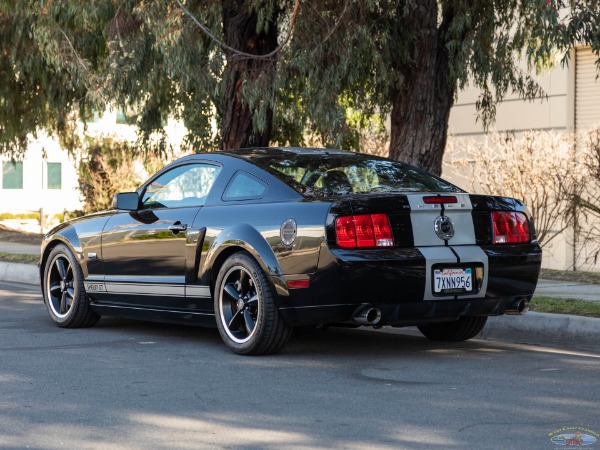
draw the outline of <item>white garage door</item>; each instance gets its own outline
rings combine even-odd
[[[575,126],[577,130],[589,128],[593,125],[600,125],[600,79],[597,79],[598,72],[596,68],[596,57],[592,52],[590,47],[579,47],[576,51],[576,70],[575,93]]]

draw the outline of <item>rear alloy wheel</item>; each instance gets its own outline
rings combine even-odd
[[[248,253],[240,252],[234,254],[227,259],[220,270],[217,279],[215,293],[215,306],[216,320],[219,332],[225,344],[236,353],[246,355],[258,355],[274,353],[280,350],[287,342],[291,335],[291,328],[286,325],[280,315],[275,303],[275,296],[274,291],[266,275],[258,263]]]
[[[49,254],[44,269],[43,291],[45,303],[51,318],[58,326],[66,328],[88,327],[94,325],[101,317],[92,310],[85,291],[81,267],[70,249],[63,244],[59,244]]]
[[[430,340],[438,341],[455,342],[464,341],[472,338],[481,332],[487,320],[487,316],[474,316],[470,317],[462,317],[457,321],[431,324],[418,326],[419,331]]]

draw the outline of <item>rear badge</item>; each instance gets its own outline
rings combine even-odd
[[[446,216],[440,216],[436,218],[434,224],[434,228],[437,235],[440,239],[447,241],[451,239],[454,235],[454,225],[450,218]]]

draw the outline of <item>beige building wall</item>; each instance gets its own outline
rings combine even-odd
[[[573,100],[569,85],[570,69],[558,67],[548,74],[537,79],[539,83],[545,91],[547,98],[530,101],[524,101],[515,94],[508,95],[497,107],[496,119],[493,128],[499,131],[524,131],[534,129],[548,130],[546,129],[565,130],[571,126],[572,116],[569,115],[569,105]],[[473,87],[469,87],[465,90],[460,92],[457,100],[451,112],[449,124],[449,136],[469,136],[484,135],[485,131],[481,122],[477,120],[476,102],[479,95],[479,90]]]
[[[20,215],[37,212],[42,209],[45,216],[60,214],[65,210],[69,211],[80,210],[83,206],[82,196],[79,188],[77,168],[77,158],[72,157],[60,145],[56,138],[40,132],[36,138],[30,137],[28,148],[22,159],[17,161],[22,164],[22,186],[17,188],[3,188],[3,173],[0,169],[0,213],[8,213]],[[80,136],[109,136],[119,140],[134,142],[137,138],[135,127],[119,122],[118,112],[114,110],[108,110],[90,121],[85,129],[81,123]],[[182,123],[174,120],[170,120],[165,128],[170,143],[174,148],[175,153],[174,158],[181,154],[181,143],[186,131]],[[48,164],[60,164],[61,174],[61,183],[60,188],[48,185]],[[0,168],[11,161],[6,157],[0,157]]]
[[[4,188],[2,182],[2,174],[0,174],[0,212],[7,212],[15,214],[23,214],[38,211],[42,208],[47,215],[61,213],[65,210],[73,210],[80,209],[82,205],[78,183],[77,172],[74,165],[74,161],[60,146],[57,140],[40,133],[38,137],[30,141],[29,146],[24,158],[20,161],[22,165],[22,188]],[[60,187],[48,185],[48,164],[60,164]],[[5,157],[0,159],[3,165],[11,161]]]
[[[600,117],[600,84],[595,77],[595,70],[589,71],[591,52],[589,48],[582,48],[572,53],[569,67],[558,67],[537,79],[546,94],[546,98],[533,101],[524,101],[515,94],[507,95],[503,102],[497,105],[496,118],[493,129],[500,132],[511,131],[517,133],[533,130],[574,131],[576,124],[576,98],[579,102],[580,110],[585,112],[585,118],[577,117],[578,128],[594,125],[589,118]],[[450,163],[465,156],[458,144],[461,139],[468,138],[477,140],[486,138],[486,133],[481,122],[477,117],[476,103],[479,95],[479,89],[468,87],[459,93],[456,103],[451,112],[449,123],[448,145],[443,164],[443,177],[466,189],[472,189],[471,181],[458,173]],[[543,267],[559,269],[572,269],[576,250],[573,245],[573,230],[569,229],[544,247]],[[600,264],[579,264],[578,269],[600,271]],[[580,63],[578,70],[580,81],[576,85],[576,57]],[[582,79],[585,75],[585,89],[582,90]],[[590,98],[590,92],[597,94],[598,98]],[[585,62],[585,70],[581,70],[581,62]]]

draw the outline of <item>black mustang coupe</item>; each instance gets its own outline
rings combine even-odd
[[[433,340],[460,341],[474,337],[483,329],[488,316],[525,313],[536,286],[541,264],[541,253],[528,211],[522,202],[511,198],[468,194],[454,185],[407,164],[375,156],[328,149],[258,148],[189,155],[165,167],[136,191],[116,194],[112,209],[60,224],[44,237],[40,267],[44,300],[52,320],[60,327],[91,327],[102,315],[210,326],[216,325],[225,344],[236,353],[257,355],[277,352],[287,343],[294,327],[341,324],[359,326],[417,326],[424,335]]]

